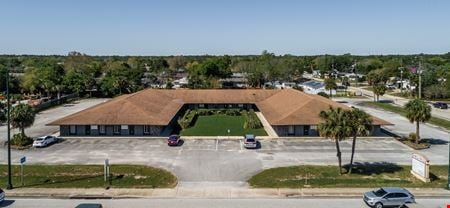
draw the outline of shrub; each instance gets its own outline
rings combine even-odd
[[[408,136],[408,140],[414,142],[415,142],[417,137],[416,133],[410,133]]]
[[[246,129],[255,129],[262,128],[262,124],[256,114],[253,109],[252,109],[247,112],[246,110],[243,114],[245,118],[244,127]]]
[[[232,116],[239,116],[241,115],[241,111],[238,109],[228,109],[225,111],[225,115]]]
[[[195,111],[187,110],[183,117],[177,120],[178,123],[182,129],[184,129],[189,127],[195,123],[195,121],[198,116],[197,112]]]
[[[22,147],[29,145],[33,143],[33,139],[29,137],[28,138],[25,134],[19,133],[12,136],[14,137],[11,140],[11,145]]]
[[[329,98],[329,95],[327,93],[323,92],[320,92],[316,94],[326,98]]]

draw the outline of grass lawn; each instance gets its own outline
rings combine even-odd
[[[448,166],[430,166],[430,171],[431,183],[424,183],[410,174],[411,166],[399,166],[389,163],[387,164],[372,164],[358,165],[353,171],[351,175],[345,174],[339,175],[337,166],[296,166],[276,168],[265,170],[261,172],[249,179],[249,184],[254,187],[261,188],[304,188],[306,183],[311,187],[363,187],[372,188],[384,186],[418,187],[439,188],[445,188],[447,183],[447,172]]]
[[[193,126],[188,128],[181,131],[180,134],[186,136],[228,136],[227,129],[230,129],[230,136],[242,136],[245,134],[253,134],[259,136],[266,136],[267,134],[263,128],[257,129],[243,129],[245,118],[242,116],[238,116],[216,115],[210,115],[208,116],[199,116]]]
[[[406,112],[404,108],[387,103],[371,102],[364,102],[365,105],[377,108],[379,108],[396,113],[397,113],[403,116],[406,116]],[[445,128],[449,130],[450,130],[450,121],[448,121],[448,120],[435,117],[433,117],[426,123],[428,123]]]
[[[14,165],[12,170],[13,174],[13,186],[17,188],[23,187],[32,188],[100,188],[108,186],[108,182],[104,182],[103,169],[103,165],[24,165],[24,187],[20,183],[20,165]],[[110,173],[113,174],[110,187],[119,188],[166,188],[175,187],[177,183],[177,178],[170,172],[160,169],[147,166],[135,165],[110,165]],[[0,184],[7,184],[7,165],[0,165]]]

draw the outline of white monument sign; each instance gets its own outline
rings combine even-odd
[[[412,168],[411,173],[416,177],[425,182],[430,182],[429,173],[429,161],[424,155],[417,153],[413,153],[412,156]]]

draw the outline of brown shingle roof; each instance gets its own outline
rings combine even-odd
[[[60,119],[48,124],[49,125],[118,125],[122,124],[139,125],[167,125],[181,108],[185,104],[196,104],[200,103],[209,104],[235,104],[248,103],[255,104],[271,125],[315,125],[320,123],[319,112],[327,109],[331,106],[349,109],[348,107],[317,95],[313,95],[290,89],[282,90],[218,90],[214,89],[208,90],[166,90],[148,89],[135,93],[121,96],[114,99]],[[390,125],[390,123],[373,116],[374,125]]]

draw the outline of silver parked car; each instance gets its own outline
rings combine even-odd
[[[0,204],[4,201],[5,197],[5,193],[0,187]]]
[[[372,207],[379,208],[390,206],[394,206],[399,207],[408,203],[415,203],[415,199],[413,195],[407,190],[403,188],[397,187],[384,187],[374,191],[364,193],[364,195],[363,199],[366,204]]]

